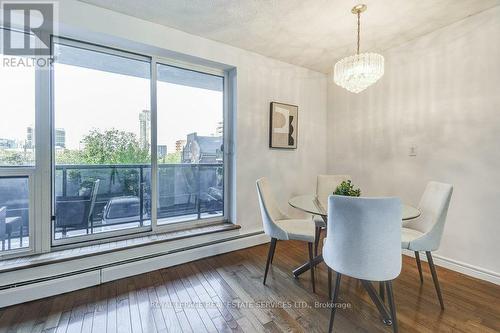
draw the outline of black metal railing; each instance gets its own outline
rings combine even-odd
[[[137,223],[141,226],[151,218],[151,166],[143,164],[126,165],[122,164],[112,165],[56,165],[55,188],[56,202],[55,232],[62,232],[64,236],[68,230],[87,230],[87,233],[94,233],[93,227]],[[199,219],[204,214],[223,214],[223,164],[159,164],[158,169],[158,196],[157,213],[158,219],[165,219],[179,217],[187,215],[195,215]],[[99,179],[99,186],[92,211],[88,211],[88,207],[92,206],[92,200],[91,193],[97,179]],[[87,215],[91,217],[90,221],[86,221]]]

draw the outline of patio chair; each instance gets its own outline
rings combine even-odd
[[[67,231],[76,230],[86,230],[87,234],[93,231],[93,212],[95,205],[97,194],[99,188],[100,180],[95,180],[88,197],[73,196],[69,197],[61,197],[56,200],[56,212],[55,229],[62,231],[63,236],[66,236]]]

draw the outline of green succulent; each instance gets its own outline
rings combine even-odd
[[[342,182],[336,189],[333,193],[334,195],[338,195],[355,197],[359,197],[361,194],[361,192],[359,188],[355,189],[351,182],[351,180],[346,180],[348,181],[342,181]]]

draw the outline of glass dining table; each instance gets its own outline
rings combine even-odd
[[[304,212],[316,215],[321,216],[327,226],[327,208],[321,204],[316,195],[308,194],[310,195],[303,195],[294,197],[289,200],[289,205]],[[377,296],[376,292],[371,283],[365,281],[363,285],[368,293],[369,296],[376,306],[382,318],[383,323],[387,325],[392,325],[392,320],[387,309],[383,303],[382,292],[382,287],[380,291],[381,296]],[[402,204],[402,221],[409,220],[419,217],[421,213],[420,210],[410,205]],[[311,264],[315,266],[324,261],[321,253],[315,257],[311,263],[307,262],[292,271],[296,279],[297,277],[311,268]]]
[[[311,194],[302,195],[293,197],[289,200],[289,205],[295,208],[304,212],[319,216],[327,223],[327,208],[323,206],[318,199],[316,195]],[[419,217],[421,213],[420,210],[412,206],[406,204],[402,204],[402,221],[409,220]],[[310,263],[308,262],[293,270],[294,277],[297,277],[311,268]],[[322,255],[320,254],[313,259],[313,265],[316,265],[323,261]]]

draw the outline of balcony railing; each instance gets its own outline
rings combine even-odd
[[[54,237],[57,239],[129,228],[148,226],[151,222],[151,166],[144,164],[116,165],[57,165],[55,169],[55,218],[53,222]],[[159,164],[158,169],[158,193],[157,212],[158,224],[166,224],[174,222],[199,219],[219,216],[223,216],[224,203],[223,164]],[[0,208],[7,207],[7,217],[19,216],[18,226],[5,236],[21,244],[28,234],[28,198],[13,202],[11,196],[16,190],[14,182],[9,191],[9,179],[3,179],[0,194]],[[92,195],[95,188],[96,196]],[[16,247],[14,242],[12,248]]]
[[[56,203],[55,234],[61,233],[61,238],[67,237],[67,230],[78,230],[77,234],[84,230],[86,234],[125,227],[140,227],[150,224],[151,212],[151,165],[123,165],[57,165],[56,170]],[[223,164],[159,164],[158,169],[158,192],[157,217],[160,224],[223,215]],[[94,202],[91,194],[96,184],[95,180],[100,180]]]

